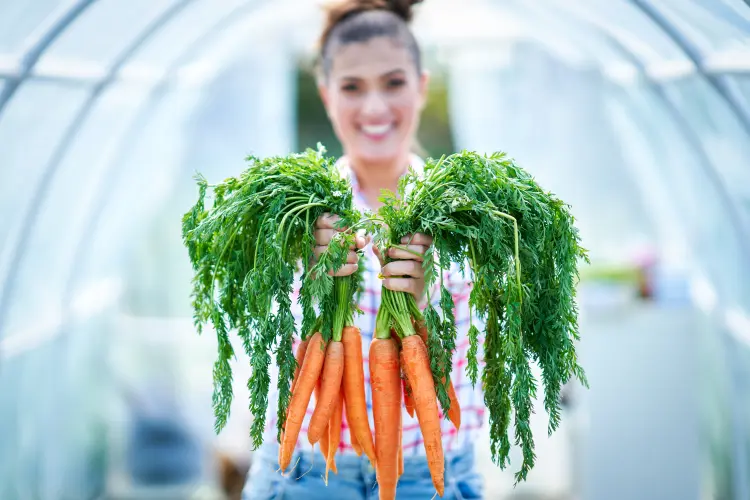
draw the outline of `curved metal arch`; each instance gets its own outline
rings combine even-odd
[[[727,104],[731,111],[740,122],[746,133],[750,136],[750,116],[736,94],[736,90],[728,86],[720,79],[706,72],[703,63],[703,59],[700,52],[675,25],[671,22],[648,0],[629,0],[636,7],[672,40],[694,64],[698,72],[704,75],[707,81]],[[745,0],[750,4],[750,0]]]
[[[673,99],[668,96],[663,87],[649,75],[643,62],[629,49],[615,37],[603,28],[573,12],[558,7],[558,13],[572,18],[573,22],[599,34],[609,41],[618,52],[642,74],[647,87],[661,102],[687,144],[692,147],[698,163],[717,192],[720,202],[726,210],[735,229],[743,249],[750,255],[750,240],[747,233],[743,229],[742,218],[727,187],[714,167],[709,155],[701,142],[699,134],[694,130],[679,110]],[[522,2],[518,2],[519,7],[529,12],[535,7],[530,7]]]
[[[16,283],[24,248],[28,242],[45,197],[50,187],[55,174],[74,138],[80,130],[86,119],[104,90],[114,81],[120,69],[142,45],[171,19],[194,0],[180,0],[170,6],[159,16],[141,31],[114,61],[107,73],[94,87],[86,100],[61,137],[49,163],[45,167],[40,181],[36,187],[27,211],[23,218],[20,235],[11,254],[9,270],[2,287],[2,292],[0,296],[0,339],[3,332],[12,293]]]
[[[574,21],[589,27],[609,39],[615,49],[621,52],[624,57],[642,73],[648,88],[660,99],[681,133],[697,154],[699,163],[719,192],[719,196],[723,204],[729,204],[734,207],[723,182],[714,168],[697,132],[690,125],[681,113],[673,100],[668,97],[662,86],[651,78],[645,70],[645,66],[634,53],[603,29],[573,13],[566,11],[562,15],[573,16]],[[737,403],[731,403],[733,433],[735,437],[734,441],[733,482],[735,500],[750,498],[750,486],[746,472],[750,459],[743,445],[744,441],[737,438],[745,435],[740,407]],[[740,365],[733,351],[730,347],[727,351],[729,364],[737,371]],[[750,249],[746,235],[740,225],[737,229],[740,241],[746,251]],[[738,213],[734,212],[733,225],[741,224]],[[728,336],[724,336],[725,341],[730,340]]]
[[[26,79],[41,57],[55,40],[65,31],[67,27],[77,19],[83,12],[95,2],[95,0],[78,0],[72,2],[67,9],[62,10],[58,18],[51,22],[49,29],[42,33],[37,40],[31,43],[31,47],[23,57],[21,64],[20,71],[17,75],[7,79],[7,84],[0,92],[0,115],[22,82]]]
[[[733,9],[721,1],[714,0],[710,2],[711,6],[706,5],[706,2],[699,2],[699,8],[712,13],[724,21],[738,29],[745,31],[750,31],[750,21],[736,14]],[[750,0],[746,0],[747,1],[750,6]]]
[[[118,145],[109,156],[113,158],[124,158],[123,151],[145,125],[150,117],[155,104],[160,100],[169,89],[178,70],[191,59],[194,54],[211,39],[218,35],[223,31],[236,23],[242,22],[257,8],[267,3],[254,0],[247,0],[246,3],[236,6],[216,22],[184,49],[177,58],[173,61],[142,103],[135,117],[122,135]],[[103,175],[102,185],[98,192],[97,197],[93,203],[79,241],[75,248],[73,260],[63,292],[63,315],[68,309],[73,297],[76,276],[80,273],[84,261],[85,249],[89,247],[94,234],[95,228],[99,221],[110,190],[115,183],[119,172],[119,161],[112,161],[105,163],[109,166]]]

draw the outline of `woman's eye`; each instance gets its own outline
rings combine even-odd
[[[350,84],[345,84],[342,88],[343,91],[346,92],[354,92],[358,90],[358,89],[357,85],[353,83],[348,83]]]
[[[388,85],[389,88],[396,88],[401,87],[406,84],[405,80],[401,79],[391,79],[393,80],[389,80]]]

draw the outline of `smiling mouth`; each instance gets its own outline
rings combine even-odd
[[[389,132],[394,128],[393,124],[384,124],[382,125],[362,125],[361,130],[365,135],[376,138],[385,136]]]

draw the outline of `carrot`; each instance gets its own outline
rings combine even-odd
[[[404,398],[404,402],[407,412],[413,419],[414,415],[414,402],[412,393],[411,388],[405,376],[402,379],[402,386]],[[403,367],[403,360],[400,361]]]
[[[311,444],[315,444],[321,438],[326,426],[331,418],[338,399],[340,399],[341,385],[344,367],[344,349],[343,342],[331,341],[326,350],[324,365],[322,370],[320,396],[316,403],[314,411],[309,423],[308,432],[308,439]]]
[[[329,426],[326,426],[325,431],[319,442],[320,446],[320,451],[323,456],[324,460],[325,458],[327,469],[329,465],[328,457],[329,447]],[[336,472],[335,462],[331,468]]]
[[[320,450],[327,464],[328,448],[328,442],[329,444],[328,435],[328,427],[327,426],[320,440]],[[315,392],[316,402],[319,398],[320,386],[320,378],[316,385]]]
[[[416,335],[411,335],[402,339],[402,354],[406,373],[414,394],[416,412],[423,438],[428,464],[434,485],[438,493],[442,498],[444,491],[444,462],[441,431],[436,394],[426,346],[420,337]]]
[[[359,443],[356,439],[356,435],[351,433],[351,427],[350,430],[350,440],[353,448],[355,452],[358,456],[361,456],[363,451],[361,446]]]
[[[328,471],[329,466],[337,474],[337,470],[334,459],[333,463],[329,462],[328,452],[329,452],[329,427],[328,423],[319,441],[321,453],[326,463],[326,467]],[[319,379],[315,391],[317,400],[320,390],[320,381]]]
[[[371,343],[369,353],[369,360],[373,405],[373,413],[375,429],[375,448],[377,461],[376,476],[380,491],[380,499],[395,499],[396,489],[398,478],[398,456],[399,440],[398,433],[401,422],[401,393],[399,358],[398,348],[393,338],[381,339],[376,338]]]
[[[355,452],[359,456],[361,456],[363,451],[361,446],[357,440],[356,434],[354,433],[347,413],[346,412],[346,405],[344,402],[344,420],[346,420],[349,431],[350,439],[351,444]],[[343,394],[343,387],[342,392]]]
[[[323,365],[324,358],[323,341],[320,333],[316,332],[311,338],[309,342],[296,386],[291,398],[285,427],[285,431],[281,446],[280,461],[281,470],[284,471],[289,465],[310,400]]]
[[[399,424],[399,437],[398,460],[398,477],[400,478],[403,474],[404,470],[403,447],[403,426]]]
[[[334,409],[328,426],[329,446],[327,458],[326,480],[327,482],[328,470],[329,464],[334,473],[338,474],[335,463],[335,456],[341,441],[341,428],[343,406],[342,393],[339,385],[339,391],[336,396]]]
[[[374,466],[376,465],[376,454],[369,422],[365,396],[364,373],[364,365],[362,351],[362,342],[359,329],[351,326],[343,327],[342,342],[344,346],[344,367],[343,386],[348,422],[350,426],[350,432]]]
[[[461,420],[461,412],[460,407],[453,384],[449,380],[448,390],[448,394],[450,401],[450,406],[448,412],[448,416],[451,422],[453,423],[456,430],[460,430]]]
[[[404,402],[408,412],[413,419],[414,413],[413,400],[411,394],[411,390],[403,370],[403,361],[400,353],[399,358],[401,367],[400,372],[400,377]],[[399,428],[399,438],[398,461],[398,477],[400,478],[403,474],[404,469],[403,458],[403,423],[400,421]],[[400,350],[402,346],[398,335],[393,335]]]
[[[294,375],[291,387],[291,391],[293,392],[296,386],[305,356],[309,342],[309,339],[300,342],[298,346],[295,358],[297,365]]]
[[[460,407],[452,381],[449,380],[448,385],[448,394],[450,402],[450,406],[447,413],[449,420],[453,423],[456,430],[460,430],[461,418],[461,412]],[[428,342],[428,334],[426,326],[424,323],[417,323],[417,332],[426,346]]]
[[[302,341],[298,346],[295,358],[297,364],[291,386],[290,391],[293,394],[298,381],[299,375],[304,359],[309,341],[309,339]],[[280,440],[280,444],[283,443],[284,433],[284,429],[282,429]],[[279,464],[281,461],[281,452],[282,448],[280,445],[279,450],[279,458],[278,456]],[[317,385],[316,387],[316,399],[317,397]],[[287,418],[289,413],[287,408]]]

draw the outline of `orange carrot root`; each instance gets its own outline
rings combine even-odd
[[[375,430],[375,448],[377,460],[376,475],[381,500],[390,500],[395,499],[396,489],[398,479],[399,431],[401,424],[401,391],[399,357],[398,348],[394,339],[374,339],[371,344],[369,354],[369,359]]]
[[[309,423],[308,432],[308,439],[311,445],[319,441],[324,431],[326,426],[330,421],[341,392],[341,384],[344,367],[344,348],[342,342],[331,341],[327,346],[324,364],[321,379],[320,398],[316,403],[314,411]]]
[[[459,430],[461,425],[461,412],[460,407],[454,387],[452,382],[449,381],[448,390],[448,394],[450,401],[450,407],[448,411],[448,416],[450,420],[453,424],[457,431]]]
[[[304,417],[323,365],[324,358],[323,341],[320,333],[316,332],[311,338],[307,348],[299,375],[299,379],[291,398],[285,426],[285,430],[280,451],[280,465],[282,472],[288,467],[299,435]]]
[[[452,381],[448,380],[448,394],[450,402],[450,407],[447,413],[449,420],[453,423],[455,428],[459,431],[461,423],[461,412],[460,407]],[[426,346],[428,342],[428,334],[426,326],[424,323],[418,323],[416,329],[418,334]]]
[[[348,326],[343,328],[342,339],[345,360],[344,365],[343,387],[348,421],[351,435],[356,437],[357,442],[372,464],[376,466],[376,453],[371,428],[369,422],[365,397],[364,366],[362,351],[362,342],[359,328]]]
[[[319,442],[320,446],[320,450],[324,460],[327,464],[328,448],[328,429],[327,426]],[[319,379],[315,389],[315,394],[316,402],[318,401],[320,390],[320,381]]]
[[[414,394],[415,408],[423,438],[428,464],[434,485],[438,493],[442,498],[444,491],[444,461],[439,413],[435,389],[426,346],[418,334],[402,338],[402,357],[407,377]]]
[[[341,441],[341,427],[343,407],[343,403],[341,390],[339,385],[339,392],[336,398],[334,409],[328,428],[329,441],[328,458],[327,462],[326,479],[327,481],[328,467],[337,475],[337,470],[335,462],[335,456]]]
[[[343,407],[343,411],[344,415],[343,420],[347,421],[347,426],[349,430],[350,440],[352,447],[357,455],[357,456],[361,456],[363,451],[361,446],[357,440],[356,433],[353,432],[349,418],[346,412],[346,404],[344,401]],[[343,393],[343,386],[342,388],[342,395]]]
[[[404,398],[404,404],[409,415],[413,418],[414,416],[414,402],[411,388],[405,375],[404,375],[402,379],[402,387]],[[403,359],[401,359],[401,363],[403,367]]]
[[[295,358],[297,365],[293,378],[290,390],[291,394],[293,394],[299,378],[299,374],[303,363],[309,341],[310,340],[303,340],[298,346],[296,353]],[[281,454],[282,446],[284,435],[285,430],[283,426],[280,438],[279,455],[278,460],[281,464]],[[288,408],[287,410],[287,419],[288,417]]]
[[[404,470],[403,445],[403,427],[401,423],[399,426],[399,437],[398,460],[398,475],[399,479],[403,474]]]
[[[300,342],[298,346],[295,358],[297,366],[294,375],[291,387],[291,391],[293,392],[298,381],[300,372],[303,364],[309,342],[309,339]]]

